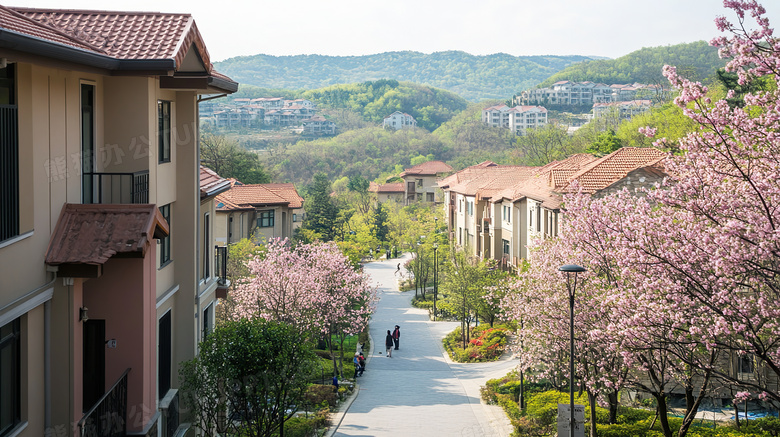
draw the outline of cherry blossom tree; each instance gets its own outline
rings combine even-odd
[[[626,191],[599,199],[578,195],[566,197],[566,222],[559,241],[543,244],[531,259],[531,267],[521,278],[516,291],[505,300],[510,314],[513,308],[529,328],[526,343],[540,342],[527,350],[531,366],[560,351],[561,327],[545,315],[561,310],[563,291],[552,270],[555,264],[578,262],[591,270],[577,303],[582,313],[577,320],[578,375],[587,381],[585,357],[590,344],[601,345],[605,354],[617,352],[629,371],[624,383],[652,394],[659,402],[659,419],[665,436],[672,434],[666,419],[665,400],[672,388],[681,386],[686,398],[686,414],[677,436],[685,436],[702,399],[718,384],[727,385],[731,391],[780,405],[780,391],[774,382],[780,378],[780,280],[780,97],[780,41],[774,36],[763,8],[755,1],[727,1],[723,4],[737,13],[736,25],[718,17],[717,28],[729,34],[712,41],[729,60],[727,70],[736,73],[742,86],[756,80],[773,81],[774,87],[754,87],[742,96],[745,105],[729,105],[727,99],[711,102],[706,86],[679,76],[673,67],[665,67],[664,74],[680,92],[675,101],[698,127],[671,148],[662,138],[654,144],[659,147],[681,151],[680,156],[670,156],[665,166],[672,178],[662,186],[638,195]],[[734,372],[735,360],[748,357],[756,364],[756,372]],[[602,316],[601,329],[587,323],[587,313],[598,314]],[[751,18],[759,28],[748,30]],[[655,133],[650,128],[642,130],[648,135]]]
[[[264,319],[284,322],[296,327],[302,335],[312,335],[325,338],[333,358],[334,373],[342,373],[341,361],[333,351],[342,345],[346,336],[359,334],[366,326],[375,308],[376,288],[369,285],[367,277],[353,268],[347,257],[341,253],[334,242],[317,242],[291,247],[287,240],[274,239],[269,241],[264,255],[255,257],[248,264],[250,277],[237,286],[233,296],[235,308],[232,314],[233,319],[260,317]],[[334,344],[333,336],[340,340]]]

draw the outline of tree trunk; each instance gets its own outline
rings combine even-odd
[[[339,372],[336,359],[334,352],[332,339],[330,335],[327,335],[326,340],[331,356],[332,364],[333,364],[334,376],[338,375],[343,378],[343,374],[339,373]]]
[[[615,424],[616,422],[618,406],[618,390],[611,390],[607,395],[607,399],[609,407],[609,420],[608,418],[610,424]]]
[[[660,394],[654,394],[652,395],[656,398],[657,404],[657,409],[658,417],[660,421],[662,430],[664,437],[672,437],[672,431],[669,424],[668,417],[668,411],[666,403],[666,395],[662,393]]]
[[[686,412],[680,428],[678,432],[678,437],[685,437],[685,436],[693,423],[699,407],[703,399],[709,384],[711,372],[707,370],[697,397],[693,395],[693,387],[691,383],[687,384],[685,389],[686,405]],[[710,362],[710,364],[714,363],[714,355]]]
[[[597,437],[596,430],[596,397],[594,393],[590,390],[586,390],[588,397],[590,412],[590,437]]]

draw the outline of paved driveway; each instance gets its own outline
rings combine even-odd
[[[334,436],[509,436],[512,427],[500,407],[482,404],[479,395],[479,388],[486,380],[506,374],[515,364],[508,358],[492,363],[466,364],[452,363],[446,356],[441,345],[441,338],[457,326],[458,322],[432,322],[428,320],[427,312],[411,307],[410,301],[415,291],[400,293],[397,286],[396,265],[404,259],[370,263],[364,269],[380,287],[378,308],[371,321],[372,347],[363,377],[358,378],[360,389],[356,398],[349,408]],[[392,358],[385,357],[384,340],[388,329],[392,330],[397,323],[401,328],[400,350],[393,351]]]

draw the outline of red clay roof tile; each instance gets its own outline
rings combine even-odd
[[[140,257],[145,255],[151,239],[167,236],[169,232],[168,225],[156,206],[151,204],[65,204],[51,237],[45,261],[48,265],[71,264],[103,264],[116,254],[134,254]]]

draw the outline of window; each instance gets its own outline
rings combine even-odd
[[[0,69],[0,123],[3,127],[0,132],[0,241],[6,240],[19,235],[19,156],[18,133],[18,111],[16,101],[15,74],[14,64],[10,64],[5,68]]]
[[[171,102],[170,101],[158,101],[158,134],[159,162],[162,163],[170,162],[171,158]]]
[[[418,187],[422,188],[423,184],[423,179],[416,179],[416,183],[417,187]]]
[[[754,370],[754,364],[753,357],[750,353],[737,358],[738,362],[737,363],[737,370],[739,374],[753,374]]]
[[[503,220],[507,222],[511,222],[511,207],[509,206],[504,205],[503,207],[502,205],[502,216]]]
[[[93,176],[91,173],[95,171],[94,160],[95,162],[95,151],[94,104],[95,86],[88,84],[81,84],[81,136],[82,156],[81,160],[82,182],[82,203],[93,203],[95,199],[93,195]]]
[[[204,309],[203,314],[203,338],[207,337],[213,330],[213,302]]]
[[[262,228],[269,227],[274,227],[274,210],[269,210],[265,211],[261,211],[257,220],[257,226]]]
[[[204,215],[204,242],[203,240],[204,248],[204,263],[203,268],[204,272],[203,279],[211,278],[210,272],[210,268],[212,257],[212,250],[211,252],[212,243],[210,239],[211,236],[210,231],[210,216],[207,212]]]
[[[293,222],[298,222],[299,220],[299,218],[297,213],[293,213],[292,215],[293,219]]]
[[[531,208],[529,212],[529,228],[533,228],[534,209],[535,208]]]
[[[160,267],[162,267],[170,261],[171,257],[171,238],[170,234],[166,237],[160,240]],[[167,222],[169,226],[169,231],[172,232],[171,223],[171,213],[170,204],[162,206],[159,209],[161,213]]]
[[[426,193],[426,201],[429,202],[434,202],[434,193]]]
[[[536,231],[539,232],[541,231],[541,216],[542,208],[539,206],[537,206],[536,209]]]
[[[474,202],[472,201],[468,201],[467,204],[467,211],[468,215],[473,216],[474,212]]]
[[[6,436],[21,420],[21,413],[20,382],[21,377],[20,368],[20,320],[18,318],[0,328],[0,436]]]
[[[171,386],[172,358],[172,338],[171,311],[167,311],[158,321],[158,398],[161,399],[166,395]]]
[[[502,239],[503,253],[503,254],[508,256],[510,250],[509,241],[505,239]]]

